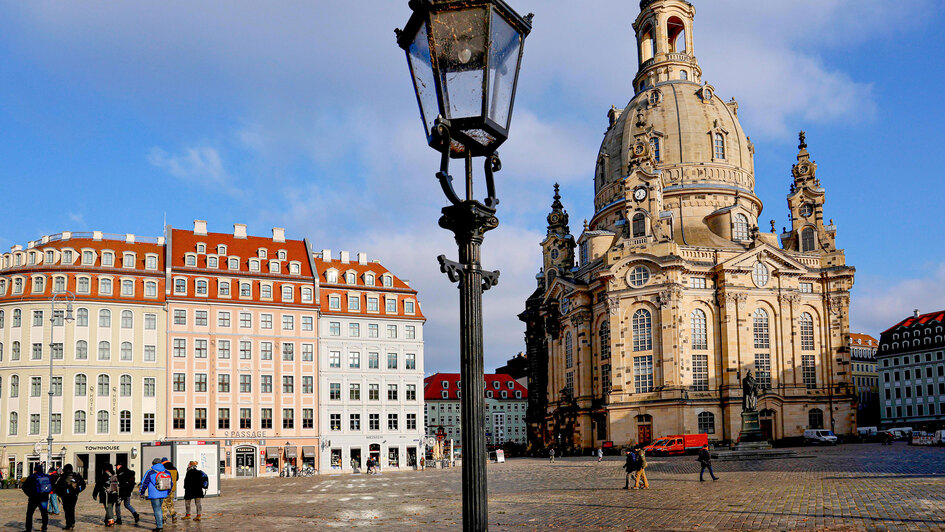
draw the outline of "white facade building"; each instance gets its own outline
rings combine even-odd
[[[526,427],[527,389],[507,374],[486,374],[485,379],[485,409],[486,413],[485,428],[487,445],[502,446],[509,443],[525,445],[527,441]],[[445,441],[453,440],[457,442],[461,440],[461,431],[460,400],[462,392],[460,385],[460,375],[456,373],[437,373],[424,380],[424,418],[425,432],[428,436],[435,437],[442,426]]]
[[[319,317],[319,391],[320,473],[365,471],[367,457],[377,458],[382,469],[414,467],[422,451],[423,425],[423,323],[416,292],[377,262],[368,262],[365,254],[358,254],[353,262],[346,251],[333,260],[329,249],[313,255],[322,311]]]

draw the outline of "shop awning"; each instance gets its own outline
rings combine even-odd
[[[286,458],[297,458],[297,447],[295,446],[289,446],[285,448],[285,452]]]
[[[278,459],[280,454],[279,447],[266,447],[266,459]]]
[[[315,458],[316,450],[315,446],[302,446],[302,458]]]

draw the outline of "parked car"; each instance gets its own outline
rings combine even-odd
[[[834,445],[838,443],[838,438],[832,431],[825,429],[808,429],[804,431],[804,439],[806,444],[827,444]]]
[[[945,430],[936,430],[933,435],[933,445],[941,446],[945,445]]]
[[[899,427],[887,429],[887,432],[891,433],[897,440],[907,441],[911,439],[911,435],[913,431],[911,427]]]

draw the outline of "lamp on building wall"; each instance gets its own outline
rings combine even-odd
[[[410,0],[411,16],[403,30],[396,30],[398,44],[405,52],[428,144],[441,153],[440,171],[435,175],[450,205],[442,209],[439,225],[453,232],[459,249],[459,262],[438,257],[441,269],[454,282],[459,282],[460,300],[461,381],[465,389],[482,389],[483,383],[482,293],[497,283],[499,272],[486,271],[481,268],[480,248],[486,232],[498,226],[494,173],[502,169],[496,149],[507,139],[525,39],[531,30],[532,14],[522,18],[502,0]],[[488,458],[483,434],[476,422],[483,416],[484,402],[483,394],[468,394],[462,398],[463,490],[463,527],[468,531],[488,530],[487,488],[486,467]],[[482,203],[473,198],[473,157],[483,157],[487,196]],[[465,160],[464,199],[455,192],[449,172],[450,158],[461,158]]]
[[[48,428],[47,451],[47,467],[51,466],[52,462],[53,436],[53,419],[52,421],[54,391],[53,386],[53,370],[54,348],[55,344],[54,339],[54,328],[56,324],[56,307],[57,303],[65,303],[66,307],[63,321],[71,323],[74,319],[73,312],[73,303],[75,300],[75,295],[70,291],[64,291],[53,296],[51,300],[50,331],[49,375]],[[62,422],[60,418],[60,427]]]

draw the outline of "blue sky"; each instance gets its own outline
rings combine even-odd
[[[160,235],[163,220],[183,229],[204,218],[212,231],[231,231],[233,223],[247,223],[252,234],[267,235],[272,226],[284,226],[291,238],[310,237],[317,248],[368,252],[418,288],[426,316],[426,370],[458,369],[458,293],[437,268],[435,257],[442,252],[455,259],[453,238],[435,224],[444,201],[435,184],[438,155],[426,147],[404,60],[392,33],[410,16],[405,1],[375,0],[359,2],[355,11],[342,2],[136,2],[0,1],[0,178],[9,194],[0,242],[4,248],[66,229]],[[933,0],[802,0],[794,2],[698,0],[694,49],[707,79],[723,98],[739,100],[741,122],[756,145],[756,190],[766,207],[761,219],[787,225],[786,196],[800,128],[804,129],[827,194],[826,216],[838,225],[838,243],[857,270],[852,316],[853,330],[875,334],[913,310],[941,309],[945,300],[945,259],[938,235],[945,187],[940,174],[943,69],[935,58],[945,56],[945,39],[933,23],[945,9]],[[485,295],[487,370],[523,348],[523,328],[516,318],[533,286],[553,183],[559,181],[575,234],[591,213],[594,164],[610,106],[626,106],[636,65],[631,25],[638,11],[638,1],[598,0],[575,5],[565,0],[511,0],[517,11],[535,13],[534,31],[528,39],[510,141],[501,149],[504,170],[497,175],[501,226],[486,237],[483,266],[502,271],[501,283]]]

